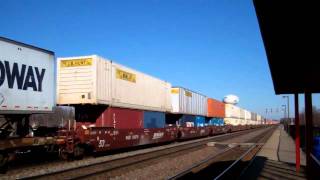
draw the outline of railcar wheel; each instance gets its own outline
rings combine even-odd
[[[59,155],[61,159],[65,160],[69,160],[70,158],[70,152],[69,154],[65,148],[60,148],[59,151]]]
[[[74,149],[74,158],[77,159],[82,159],[84,156],[84,152],[85,152],[84,148],[79,145],[76,145]]]
[[[7,153],[5,152],[0,152],[0,173],[6,173],[6,172],[8,168],[8,163],[9,157]]]
[[[182,137],[182,132],[180,131],[178,131],[177,136],[176,138],[179,139]]]

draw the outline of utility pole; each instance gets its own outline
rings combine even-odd
[[[287,109],[288,116],[288,120],[290,117],[289,104],[289,96],[283,96],[283,98],[287,98],[287,107],[288,111]]]

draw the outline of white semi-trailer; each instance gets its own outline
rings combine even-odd
[[[51,112],[53,107],[55,104],[55,95],[54,54],[53,52],[15,41],[0,37],[0,114],[21,114],[44,113]]]
[[[33,114],[44,114],[51,113],[52,109],[55,104],[55,61],[54,52],[1,37],[0,38],[0,169],[4,165],[8,158],[8,154],[16,148],[30,146],[37,144],[38,140],[34,139],[29,124],[29,116]]]
[[[29,128],[28,119],[29,115],[37,113],[48,113],[52,112],[52,109],[55,104],[55,79],[54,70],[55,62],[54,53],[50,51],[15,41],[6,38],[0,37],[0,133],[1,137],[12,136],[24,136],[29,133],[28,126]]]

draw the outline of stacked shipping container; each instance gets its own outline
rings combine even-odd
[[[93,120],[93,122],[97,122],[95,123],[97,127],[112,127],[116,129],[139,129],[143,128],[144,124],[143,119],[144,121],[144,112],[141,110],[129,109],[113,107],[107,107],[100,115],[96,120],[97,121]]]
[[[209,117],[224,118],[225,116],[225,105],[224,103],[211,98],[208,98],[207,101],[207,106],[208,108],[207,113],[208,111],[207,117]]]
[[[174,117],[170,124],[179,124],[183,126],[198,127],[202,127],[206,125],[223,125],[224,123],[233,125],[256,124],[257,119],[262,119],[255,114],[231,104],[225,104],[216,100],[182,87],[177,87],[171,88],[171,84],[121,65],[111,61],[95,55],[87,56],[63,58],[58,58],[57,93],[57,102],[62,105],[67,104],[74,104],[76,111],[76,120],[83,122],[91,122],[91,125],[99,127],[111,127],[120,129],[133,128],[164,128],[168,120],[167,115],[171,113]]]
[[[74,104],[76,108],[77,120],[83,122],[88,122],[91,126],[102,127],[112,127],[118,129],[156,128],[165,128],[165,112],[171,112],[171,84],[121,65],[93,54],[92,56],[87,56],[64,58],[58,58],[58,67],[57,100],[58,104]],[[78,104],[86,104],[86,106],[80,105]]]
[[[262,116],[257,114],[241,108],[231,104],[226,104],[225,107],[226,114],[225,118],[225,122],[226,124],[235,125],[252,125],[263,124],[263,118]]]
[[[131,129],[152,128],[165,128],[165,113],[161,112],[147,111],[131,109],[114,107],[98,106],[77,106],[76,109],[76,116],[79,123],[83,125],[87,125],[93,127],[108,127],[118,129]],[[84,121],[86,123],[80,123]]]
[[[205,125],[205,117],[201,116],[189,115],[182,115],[180,119],[179,118],[178,123],[180,126],[191,127],[204,127]]]
[[[225,104],[225,108],[226,114],[225,114],[226,116],[224,117],[231,118],[236,118],[240,119],[240,108],[234,105],[230,104]]]
[[[211,119],[207,120],[207,125],[219,126],[223,126],[224,124],[224,118],[209,118]]]
[[[250,124],[248,125],[252,124],[251,119],[251,112],[247,110],[245,110],[245,118],[246,124]]]
[[[235,125],[240,125],[242,122],[240,118],[240,108],[234,105],[230,104],[225,104],[225,123],[228,124],[233,125],[237,126]]]
[[[109,105],[117,107],[137,109],[153,111],[167,112],[171,112],[171,100],[170,96],[171,84],[153,77],[131,69],[111,61],[95,55],[87,56],[64,58],[58,58],[57,91],[57,104],[91,104],[95,105],[100,104]]]
[[[163,128],[167,125],[165,125],[166,122],[165,117],[165,113],[161,112],[148,111],[144,111],[143,116],[143,128]]]
[[[207,116],[207,97],[198,93],[186,89],[181,87],[175,87],[171,89],[172,113],[179,114],[199,115],[200,116]]]
[[[208,113],[206,120],[206,122],[205,124],[210,126],[211,125],[216,126],[220,126],[224,125],[224,119],[223,119],[225,116],[225,105],[224,103],[214,99],[210,98],[209,97],[207,101],[208,111],[207,109]]]

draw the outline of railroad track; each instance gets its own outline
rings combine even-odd
[[[229,139],[236,138],[252,133],[259,131],[264,132],[269,131],[270,127],[266,128],[262,128],[243,131],[238,132],[234,133],[221,135],[207,138],[194,140],[189,142],[184,142],[172,145],[168,145],[162,148],[161,147],[154,150],[148,151],[141,153],[134,153],[130,155],[125,156],[98,162],[79,164],[80,165],[54,171],[44,172],[39,169],[40,173],[31,175],[24,175],[16,176],[17,179],[83,179],[95,177],[101,175],[108,174],[108,177],[116,177],[126,172],[131,171],[140,166],[142,167],[145,165],[155,163],[164,159],[177,156],[180,154],[184,154],[199,150],[205,147],[208,142],[217,141],[221,142]],[[225,147],[221,146],[216,149],[220,150]],[[249,142],[255,140],[252,138],[246,141]]]
[[[216,179],[214,180],[223,179],[233,179],[240,176],[241,174],[252,161],[257,153],[272,134],[275,128],[267,133],[267,134],[255,137],[252,142],[255,143],[248,143],[232,144],[218,153],[208,157],[200,162],[197,163],[183,170],[168,178],[168,180],[185,179]]]

